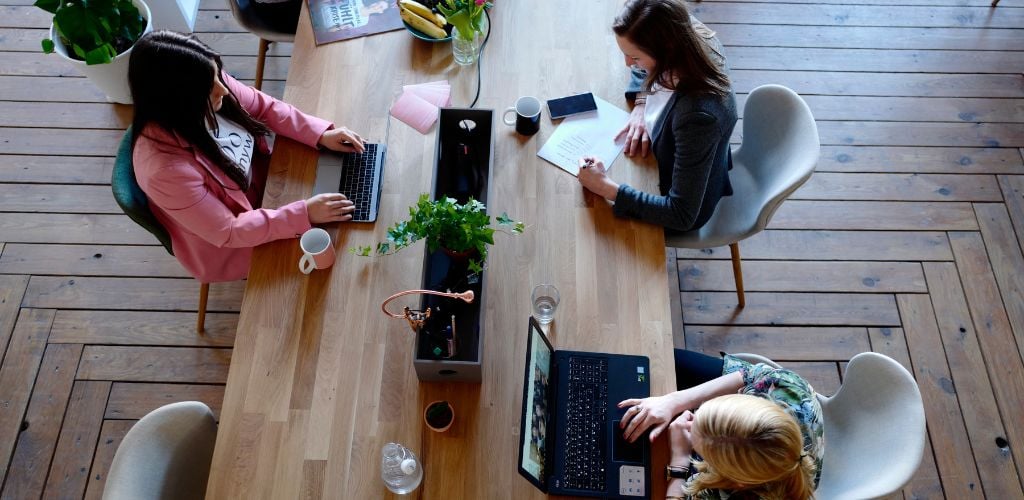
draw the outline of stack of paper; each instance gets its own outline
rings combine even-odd
[[[538,153],[539,156],[575,176],[579,173],[578,161],[584,156],[595,156],[602,160],[608,170],[624,148],[625,142],[622,137],[616,142],[615,137],[628,120],[629,113],[596,96],[597,111],[566,117]]]
[[[450,84],[446,81],[437,81],[420,84],[403,86],[403,93],[393,104],[390,112],[392,116],[409,125],[421,133],[426,133],[437,119],[440,107],[450,106],[451,94]]]

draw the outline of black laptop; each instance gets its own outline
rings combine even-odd
[[[618,425],[624,413],[616,404],[625,399],[650,396],[649,358],[640,356],[554,350],[535,319],[531,316],[529,324],[521,423],[519,473],[541,490],[550,494],[623,498],[650,498],[650,452],[647,438],[632,443],[626,442]]]
[[[364,153],[342,153],[325,150],[320,153],[313,194],[340,192],[355,203],[352,222],[374,222],[377,217],[384,168],[385,144],[366,143]]]

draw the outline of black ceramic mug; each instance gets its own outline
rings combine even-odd
[[[535,97],[529,96],[525,96],[517,99],[514,106],[507,109],[503,115],[503,120],[506,125],[514,126],[517,133],[528,136],[532,135],[538,132],[540,127],[541,109],[541,101]],[[516,116],[514,121],[510,121],[510,113],[514,113]]]

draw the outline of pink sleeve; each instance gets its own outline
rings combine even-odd
[[[296,237],[311,227],[304,200],[299,200],[277,209],[255,209],[236,215],[216,196],[210,192],[204,183],[204,177],[198,170],[202,166],[194,165],[181,158],[174,157],[169,159],[150,158],[141,160],[151,165],[162,165],[148,175],[140,175],[140,181],[152,203],[156,204],[181,226],[214,246],[237,248],[253,247],[274,240]]]
[[[317,147],[319,139],[325,131],[334,127],[333,123],[311,115],[304,113],[293,106],[237,81],[225,72],[222,72],[222,78],[229,89],[246,111],[257,120],[263,123],[276,133],[292,139],[311,147]]]

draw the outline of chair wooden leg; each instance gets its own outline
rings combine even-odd
[[[209,289],[209,283],[201,283],[199,299],[197,324],[196,328],[198,334],[204,334],[204,329],[205,319]]]
[[[260,38],[257,63],[254,87],[261,91],[264,72],[264,68],[266,56],[270,41]]]
[[[735,283],[737,291],[738,303],[738,307],[741,308],[745,307],[745,299],[742,276],[741,261],[738,244],[738,242],[729,245],[731,253],[733,268]]]
[[[999,1],[1000,0],[993,0],[991,4],[992,7],[996,7]]]

